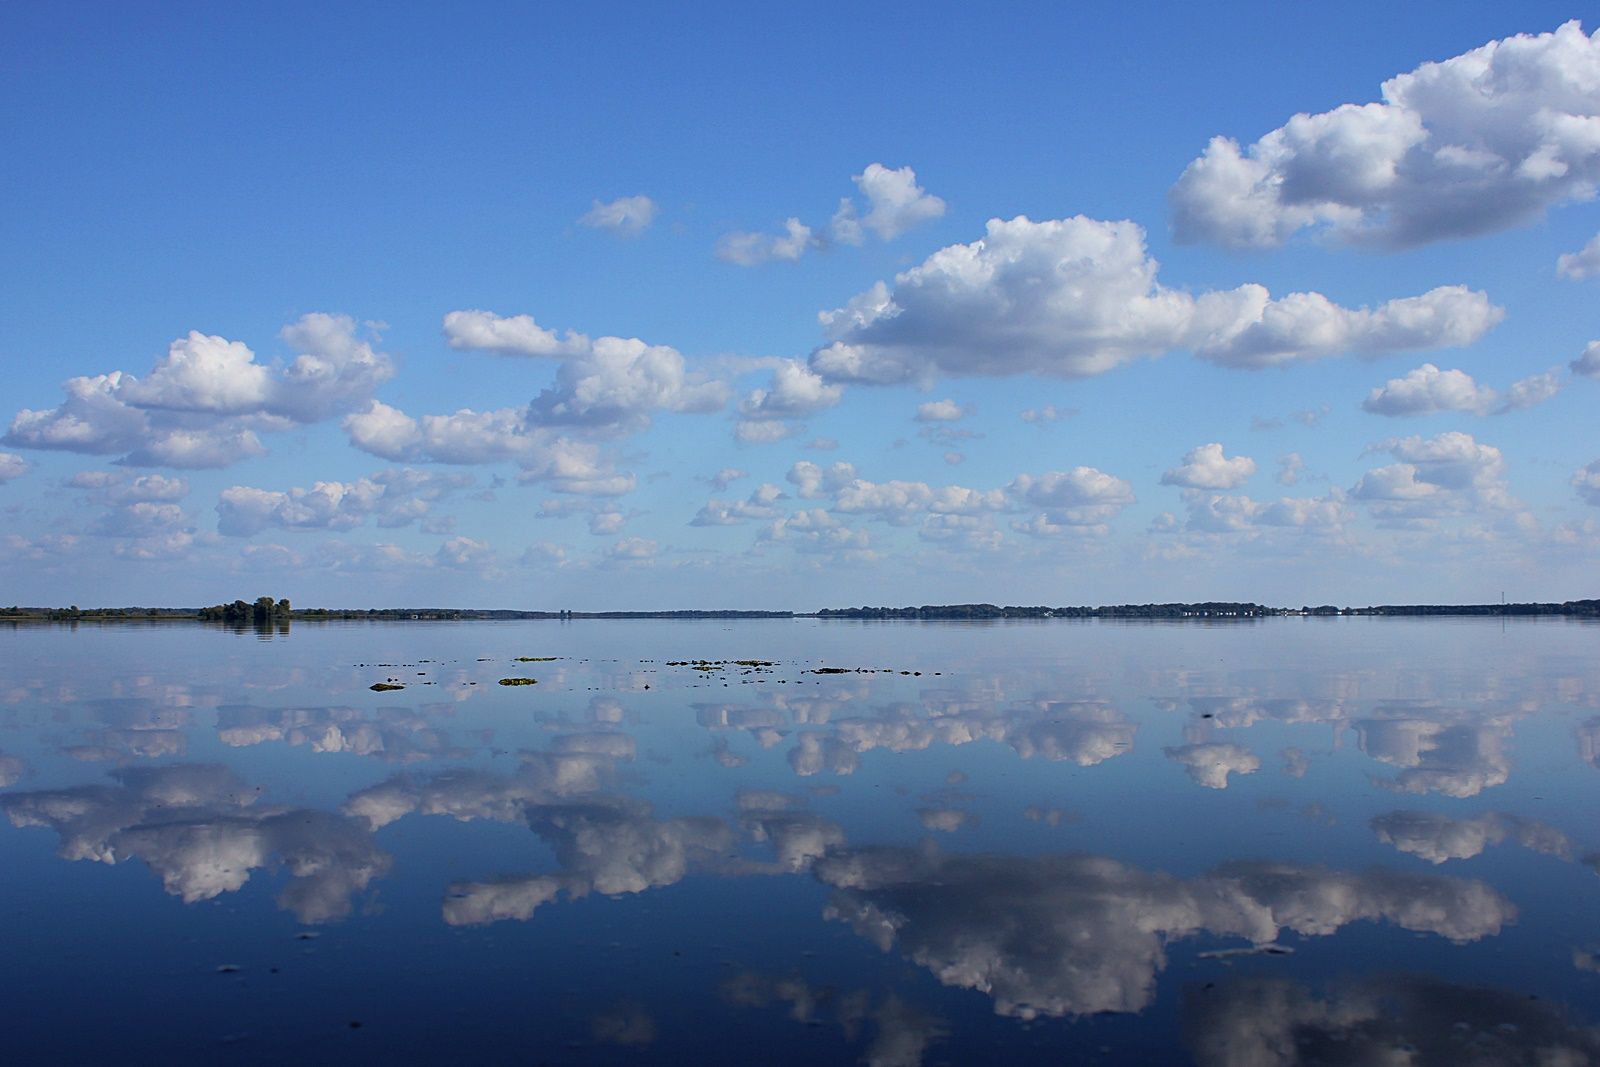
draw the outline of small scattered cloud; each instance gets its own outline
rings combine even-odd
[[[1248,456],[1225,457],[1221,443],[1211,443],[1199,446],[1186,454],[1181,465],[1165,472],[1161,479],[1161,484],[1195,489],[1226,490],[1236,488],[1255,474],[1257,469],[1255,461]]]
[[[650,227],[658,212],[658,205],[651,197],[643,195],[621,197],[608,202],[593,200],[591,209],[578,220],[581,225],[610,232],[620,237],[628,238],[637,237]]]

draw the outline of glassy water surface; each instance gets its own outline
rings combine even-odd
[[[874,1063],[1592,1063],[1600,1055],[1600,626],[1563,620],[1274,619],[1252,624],[716,622],[610,621],[315,626],[245,635],[198,625],[0,629],[0,912],[8,961],[0,978],[10,1062],[125,1061]]]

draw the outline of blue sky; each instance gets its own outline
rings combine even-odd
[[[540,608],[791,607],[974,600],[1055,604],[1223,597],[1289,604],[1589,597],[1600,556],[1600,437],[1592,430],[1600,367],[1594,288],[1600,281],[1600,37],[1580,5],[1386,5],[814,5],[775,13],[754,7],[424,5],[8,5],[0,14],[0,181],[5,191],[0,269],[0,601],[27,603],[198,603],[268,592],[310,605],[450,604]]]

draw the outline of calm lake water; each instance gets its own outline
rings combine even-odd
[[[784,1063],[1584,1064],[1600,1060],[1600,625],[1552,620],[1278,619],[1238,624],[723,622],[618,621],[308,625],[262,635],[187,625],[0,629],[0,911],[7,965],[0,970],[5,1061]],[[679,660],[771,660],[698,669]]]

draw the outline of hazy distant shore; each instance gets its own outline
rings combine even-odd
[[[616,620],[626,619],[709,620],[793,619],[854,620],[1067,619],[1144,619],[1381,616],[1388,617],[1529,616],[1600,617],[1600,598],[1569,601],[1478,604],[1442,604],[1274,607],[1250,602],[1184,602],[1085,606],[999,606],[990,603],[830,608],[809,612],[748,610],[576,611],[444,608],[293,609],[259,619],[223,618],[206,614],[216,609],[185,607],[54,608],[16,606],[0,609],[0,622],[177,622],[196,621],[281,626],[291,621],[369,620],[374,621]]]

